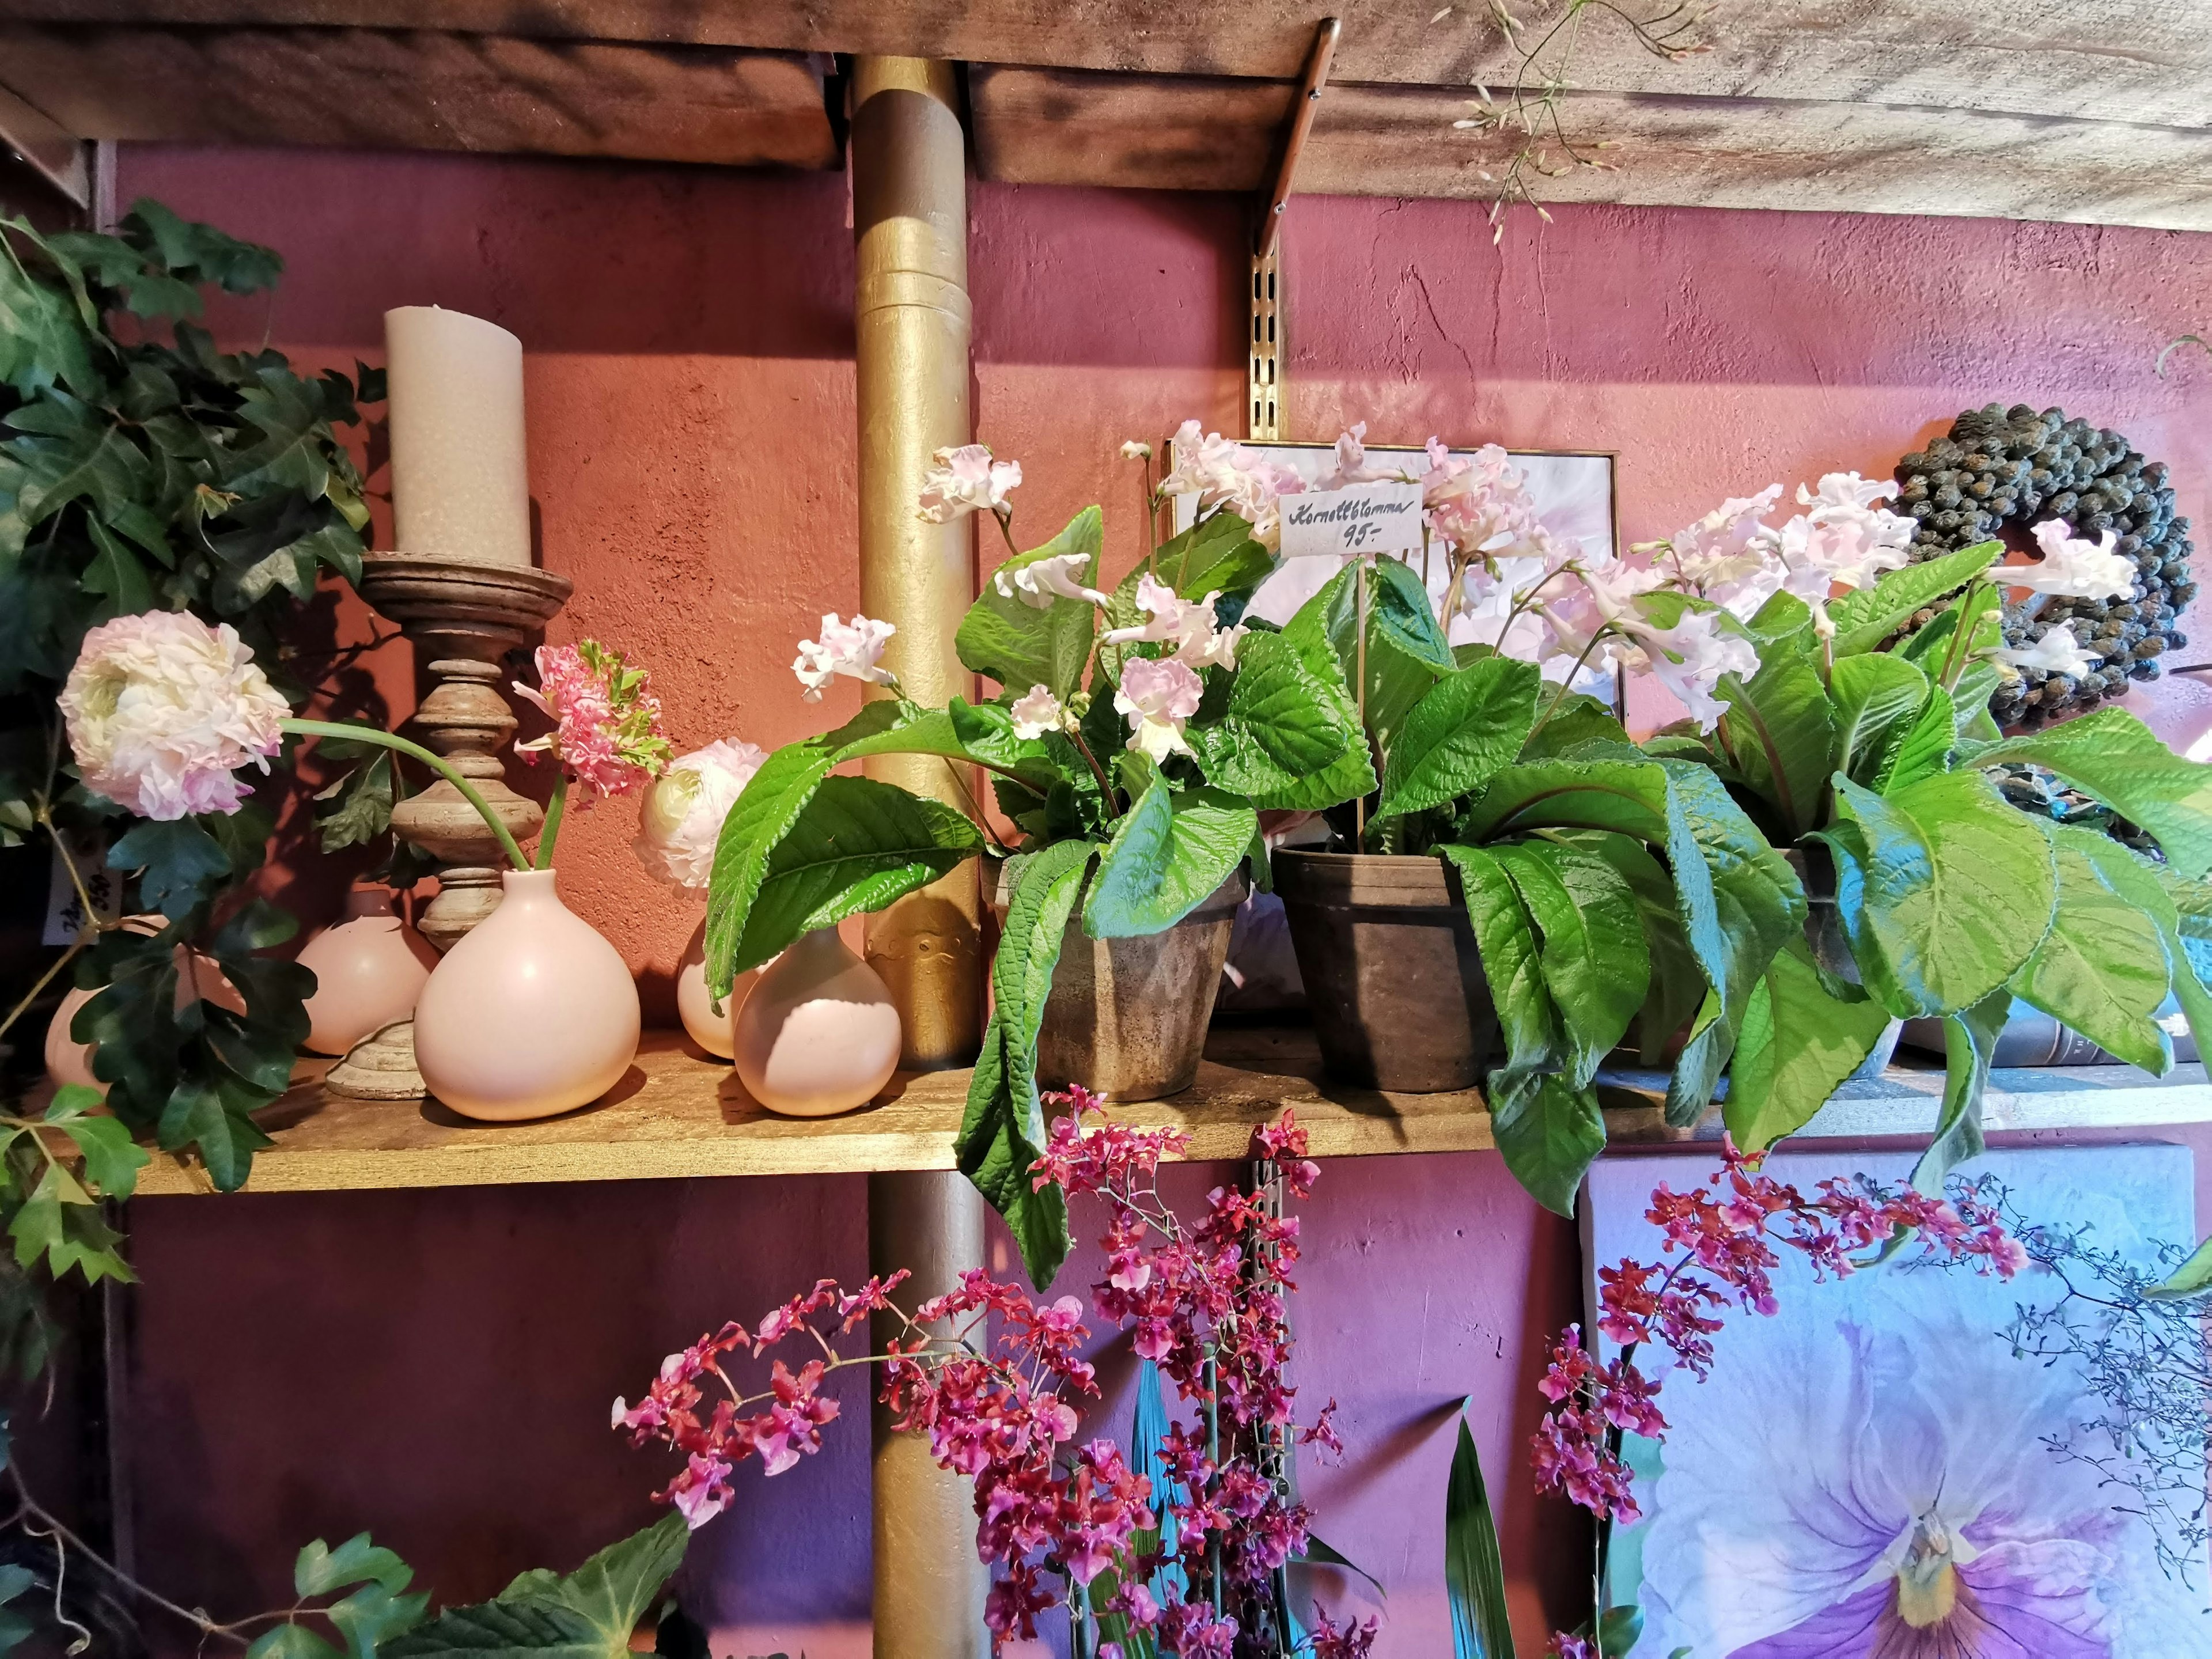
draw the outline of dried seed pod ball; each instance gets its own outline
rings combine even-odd
[[[1912,556],[1922,561],[1996,537],[2007,524],[2022,532],[2044,520],[2061,519],[2078,535],[2095,540],[2109,529],[2139,573],[2134,593],[2120,600],[2047,599],[2031,619],[2025,606],[2008,607],[2002,623],[2008,644],[2021,646],[2048,624],[2071,620],[2076,639],[2100,660],[2078,678],[2031,669],[2000,687],[1990,702],[1993,716],[2005,726],[2032,728],[2083,710],[2124,690],[2128,681],[2156,679],[2164,654],[2186,643],[2178,621],[2196,594],[2188,519],[2177,517],[2167,468],[2136,453],[2122,435],[2051,409],[1992,405],[1960,414],[1945,436],[1899,460],[1897,509],[1917,520]]]

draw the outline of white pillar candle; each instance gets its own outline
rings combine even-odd
[[[477,564],[528,567],[532,562],[529,495],[526,459],[521,342],[488,320],[433,307],[407,307],[386,313],[388,421],[397,550],[404,554]]]

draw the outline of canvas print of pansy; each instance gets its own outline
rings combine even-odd
[[[1664,1442],[1630,1439],[1643,1519],[1620,1534],[1611,1563],[1611,1601],[1641,1603],[1646,1620],[1636,1655],[1689,1659],[2186,1659],[2212,1655],[2212,1606],[2203,1539],[2203,1347],[2193,1312],[2159,1325],[2113,1316],[2116,1287],[2155,1280],[2163,1248],[2196,1239],[2191,1152],[2179,1146],[2113,1146],[1992,1152],[1963,1172],[2002,1204],[2014,1232],[2051,1230],[2014,1279],[1899,1260],[1824,1283],[1802,1257],[1776,1270],[1776,1314],[1729,1317],[1707,1382],[1675,1370],[1663,1377]],[[1653,1188],[1679,1167],[1678,1189],[1698,1184],[1699,1164],[1648,1156],[1604,1159],[1592,1172],[1585,1218],[1589,1262],[1664,1261],[1661,1234],[1644,1217]],[[1803,1189],[1859,1172],[1899,1184],[1911,1160],[1884,1154],[1778,1154],[1768,1172]],[[2116,1445],[2112,1425],[2133,1422],[2138,1443]]]

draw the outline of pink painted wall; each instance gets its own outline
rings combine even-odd
[[[277,1602],[297,1544],[367,1527],[403,1549],[448,1596],[487,1595],[524,1565],[563,1564],[645,1516],[661,1466],[604,1431],[605,1405],[697,1330],[866,1260],[860,1183],[824,1178],[149,1201],[137,1206],[139,1557],[164,1590],[232,1614]],[[126,149],[121,186],[282,248],[290,269],[274,309],[230,304],[215,319],[228,338],[272,341],[310,363],[378,360],[384,308],[429,301],[491,316],[524,337],[542,562],[579,584],[554,636],[598,635],[648,662],[683,746],[731,732],[773,746],[850,711],[801,705],[785,665],[821,611],[854,606],[850,262],[839,180],[496,159]],[[1375,440],[1617,449],[1625,538],[1663,534],[1726,495],[1844,465],[1879,471],[1972,404],[2060,401],[2175,465],[2185,510],[2203,505],[2212,363],[2182,358],[2165,381],[2149,366],[2165,339],[2212,319],[2203,240],[2175,234],[1974,222],[1570,208],[1541,232],[1524,216],[1494,251],[1478,211],[1460,205],[1310,198],[1294,204],[1287,232],[1291,430],[1314,438],[1364,416]],[[1454,1404],[1469,1394],[1529,1642],[1545,1596],[1567,1612],[1580,1569],[1571,1519],[1528,1496],[1523,1460],[1540,1336],[1575,1313],[1578,1267],[1571,1229],[1534,1210],[1487,1155],[1334,1164],[1306,1213],[1301,1388],[1342,1401],[1352,1457],[1308,1476],[1322,1534],[1389,1584],[1388,1656],[1444,1652],[1440,1516]],[[1242,205],[1216,198],[975,186],[971,239],[977,436],[1025,464],[1021,520],[1038,538],[1091,500],[1107,502],[1113,572],[1137,558],[1133,484],[1112,448],[1192,415],[1234,431],[1242,399]],[[720,1630],[716,1654],[866,1651],[866,1471],[857,1398],[823,1458],[745,1496],[702,1540],[690,1594]],[[572,902],[622,946],[665,1019],[668,976],[697,914],[647,883],[626,850],[635,821],[619,803],[575,822],[561,859]],[[413,696],[406,647],[375,649],[342,688],[344,707],[404,715]],[[294,856],[286,881],[301,908],[333,909],[336,866]],[[327,643],[372,638],[366,613],[340,602],[309,630]]]

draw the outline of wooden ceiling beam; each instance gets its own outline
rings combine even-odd
[[[14,92],[0,85],[0,143],[80,210],[90,208],[92,191],[91,144]]]
[[[534,40],[428,31],[346,29],[211,29],[0,25],[0,82],[78,135],[103,139],[392,148],[611,157],[680,162],[830,167],[838,158],[823,101],[820,68],[805,57],[738,50]]]

